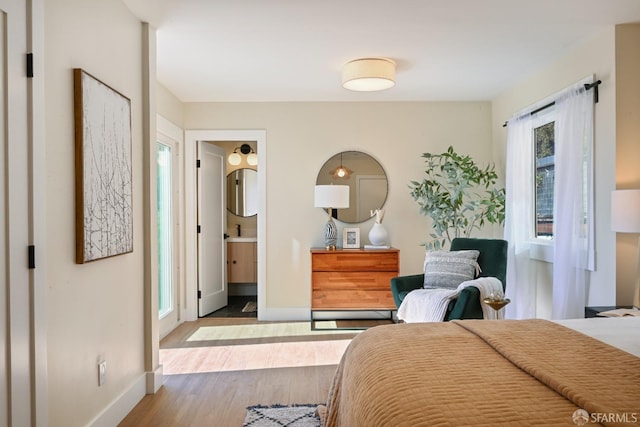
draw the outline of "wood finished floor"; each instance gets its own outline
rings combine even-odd
[[[160,362],[163,366],[164,384],[157,394],[144,397],[118,426],[125,427],[163,426],[180,427],[184,426],[203,427],[208,426],[223,427],[242,426],[247,406],[254,405],[320,403],[326,400],[333,374],[345,348],[357,331],[312,331],[309,322],[259,322],[255,319],[243,318],[203,318],[193,322],[185,322],[160,342]]]

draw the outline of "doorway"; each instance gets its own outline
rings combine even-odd
[[[197,224],[196,228],[198,275],[197,285],[198,317],[203,317],[226,306],[228,302],[228,290],[226,274],[226,248],[225,239],[227,226],[226,221],[226,150],[209,141],[200,140],[197,144],[196,177],[196,186]]]
[[[197,211],[198,202],[197,193],[197,148],[200,140],[212,143],[230,141],[238,142],[255,141],[259,155],[257,168],[258,174],[257,258],[257,283],[258,319],[261,320],[261,315],[266,305],[266,175],[266,130],[202,130],[194,131],[186,130],[185,135],[185,242],[185,272],[186,294],[184,320],[196,320],[198,316],[198,272]]]

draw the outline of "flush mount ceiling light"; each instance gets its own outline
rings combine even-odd
[[[384,58],[364,58],[353,60],[345,64],[343,68],[342,79],[343,87],[350,90],[357,91],[377,91],[392,88],[395,84],[395,69],[396,65],[394,61]]]
[[[235,148],[233,152],[229,155],[228,160],[230,164],[235,166],[241,164],[242,158],[238,152],[239,150],[241,154],[247,155],[247,163],[253,166],[257,165],[258,161],[257,155],[250,145],[245,143],[240,146]]]

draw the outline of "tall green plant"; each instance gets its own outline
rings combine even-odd
[[[430,217],[432,221],[431,241],[424,244],[430,249],[441,249],[455,237],[468,237],[474,229],[480,229],[487,223],[503,225],[505,216],[505,190],[496,185],[498,177],[493,163],[483,168],[477,165],[470,156],[457,154],[451,146],[443,154],[422,153],[426,163],[425,176],[421,181],[411,181],[409,185],[413,199],[419,204],[421,214]]]

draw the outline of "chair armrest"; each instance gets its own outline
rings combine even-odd
[[[480,292],[478,288],[473,286],[468,286],[462,290],[454,302],[453,307],[447,315],[445,320],[464,319],[483,319],[483,313],[480,301]]]
[[[399,307],[405,295],[399,295],[402,293],[406,294],[408,292],[412,290],[423,288],[424,278],[423,274],[414,275],[393,277],[390,282],[391,288],[392,293],[396,307]]]

